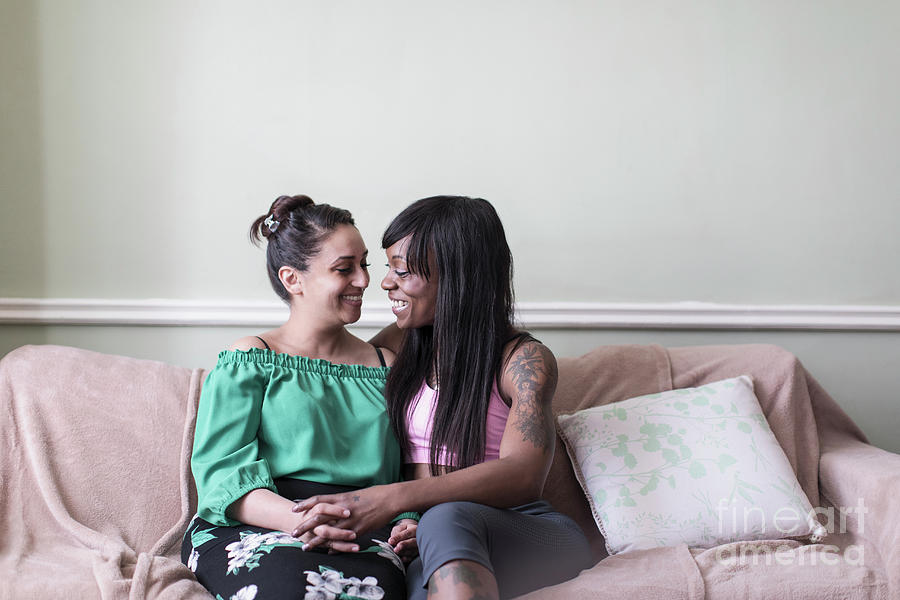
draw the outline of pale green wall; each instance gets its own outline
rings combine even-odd
[[[900,154],[899,3],[874,1],[646,1],[295,2],[0,0],[0,297],[271,299],[259,252],[246,242],[246,227],[280,193],[302,193],[352,209],[373,252],[390,217],[415,198],[438,193],[482,195],[498,206],[515,254],[520,301],[659,302],[689,300],[732,303],[900,305]],[[880,444],[897,446],[900,334],[882,334],[540,331],[561,355],[576,354],[598,343],[645,341],[676,344],[771,340],[797,352]],[[240,330],[210,329],[0,326],[0,352],[25,342],[64,343],[193,365],[208,364],[208,357]],[[385,271],[376,259],[373,280]]]
[[[439,193],[479,194],[493,201],[507,224],[517,263],[522,300],[668,301],[685,299],[741,303],[900,304],[898,191],[900,187],[900,51],[900,4],[889,2],[802,1],[510,2],[276,2],[57,0],[23,2],[3,1],[3,38],[3,245],[0,296],[229,298],[269,296],[258,253],[245,243],[246,227],[280,193],[297,192],[353,209],[372,249],[391,216],[417,197]]]

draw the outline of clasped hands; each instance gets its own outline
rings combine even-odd
[[[375,501],[362,491],[316,496],[296,501],[291,511],[302,515],[302,521],[290,534],[304,541],[303,550],[310,550],[319,547],[328,548],[329,552],[358,552],[360,547],[354,541],[359,533],[372,530],[387,524],[396,513],[378,506]],[[387,542],[398,556],[405,562],[410,562],[418,553],[416,538],[417,522],[412,519],[402,519],[394,524]]]

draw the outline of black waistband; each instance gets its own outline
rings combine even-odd
[[[328,494],[341,493],[361,489],[357,486],[352,486],[328,484],[285,477],[276,479],[274,482],[280,496],[293,500],[304,499],[311,496]]]

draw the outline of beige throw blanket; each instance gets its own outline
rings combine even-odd
[[[202,373],[159,363],[52,346],[26,346],[6,355],[0,367],[0,401],[2,405],[2,496],[0,500],[0,598],[20,600],[59,598],[116,600],[150,598],[209,600],[210,596],[180,562],[180,542],[194,506],[188,465],[194,418]]]

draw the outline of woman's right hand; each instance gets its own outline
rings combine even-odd
[[[337,504],[325,502],[318,502],[309,509],[300,513],[298,523],[301,524],[311,519],[320,524],[298,536],[296,527],[292,534],[304,543],[303,550],[309,550],[315,547],[325,547],[331,552],[359,552],[359,546],[354,541],[357,533],[352,530],[340,528],[334,525],[336,521],[350,517],[350,511],[345,507]],[[315,540],[312,547],[309,543]],[[301,499],[294,502],[302,502]]]
[[[292,510],[296,513],[305,513],[306,515],[292,533],[295,537],[300,537],[309,532],[316,532],[323,524],[329,525],[326,520],[333,520],[330,512],[313,512],[320,506],[333,506],[348,507],[351,512],[350,516],[334,520],[334,526],[362,532],[369,531],[385,525],[402,510],[393,505],[394,493],[401,484],[396,484],[380,485],[344,493],[314,496],[294,505]],[[315,547],[328,541],[321,536],[316,535],[307,545]]]

